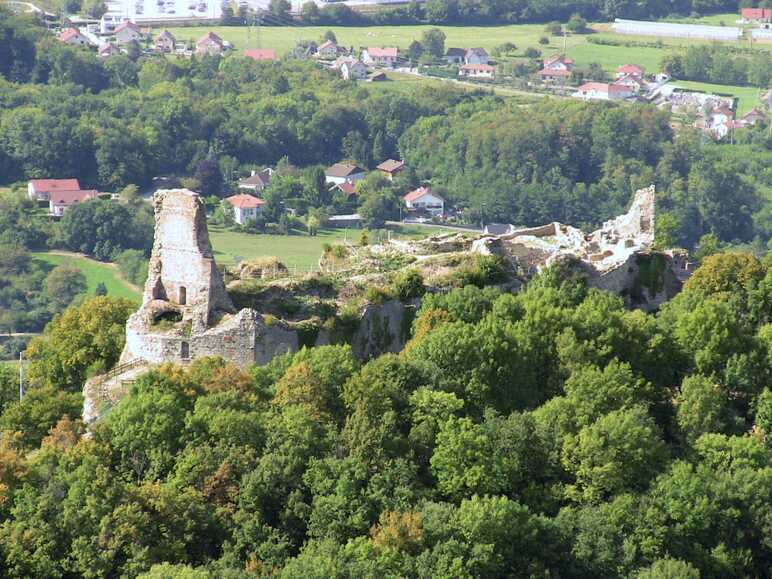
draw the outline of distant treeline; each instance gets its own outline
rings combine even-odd
[[[299,19],[304,23],[315,25],[369,25],[430,23],[437,24],[480,24],[566,21],[574,14],[579,14],[588,19],[599,20],[612,20],[616,18],[657,18],[673,14],[692,15],[720,12],[737,12],[738,0],[502,0],[430,0],[424,3],[411,2],[404,6],[384,9],[368,13],[358,12],[340,3],[330,3],[320,8],[313,2],[304,2]],[[269,13],[263,16],[265,24],[278,25],[291,25],[297,22],[289,16],[290,4],[285,0],[271,0]],[[245,13],[230,20],[234,24],[244,23]]]
[[[772,58],[767,52],[758,52],[749,57],[738,54],[731,49],[717,45],[698,45],[689,47],[682,53],[670,53],[663,59],[662,68],[674,78],[680,79],[731,85],[751,85],[766,89],[772,81]]]

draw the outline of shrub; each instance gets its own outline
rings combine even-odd
[[[480,255],[475,257],[473,261],[460,268],[453,276],[456,284],[461,287],[469,285],[473,285],[481,288],[485,286],[500,283],[506,280],[507,276],[505,263],[502,257],[493,255],[487,256]]]
[[[404,302],[414,298],[421,297],[425,292],[425,288],[423,282],[423,277],[419,271],[415,269],[408,269],[398,274],[394,280],[393,289],[393,293],[399,300]]]

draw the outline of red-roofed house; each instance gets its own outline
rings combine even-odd
[[[377,166],[376,169],[389,179],[391,182],[397,174],[402,171],[406,168],[404,161],[399,160],[388,159]]]
[[[121,44],[127,44],[133,41],[139,41],[142,37],[141,29],[138,25],[130,21],[125,21],[115,28],[114,33],[117,42]]]
[[[555,55],[544,60],[542,69],[538,73],[543,82],[547,83],[560,82],[566,82],[570,77],[574,65],[573,60],[563,55]]]
[[[115,55],[120,54],[121,52],[120,48],[115,45],[111,42],[107,42],[99,47],[98,52],[98,56],[102,58],[106,58]]]
[[[343,183],[337,184],[329,190],[333,192],[340,192],[348,199],[353,197],[357,197],[356,186],[354,183],[345,182]]]
[[[369,47],[362,50],[361,58],[364,63],[375,66],[393,67],[396,63],[398,58],[398,48],[394,47]]]
[[[158,35],[154,41],[154,51],[161,53],[170,53],[174,51],[176,43],[176,39],[168,30],[164,30]]]
[[[588,82],[578,87],[577,91],[572,94],[573,97],[580,98],[587,100],[617,100],[627,98],[634,95],[636,93],[629,87],[612,83]]]
[[[68,28],[60,33],[58,39],[62,42],[72,45],[89,46],[91,43],[89,39],[78,30],[75,28]]]
[[[235,223],[242,225],[248,221],[256,219],[258,215],[262,212],[262,206],[265,205],[265,201],[251,195],[245,194],[239,194],[224,199],[233,207]]]
[[[337,44],[331,40],[328,40],[318,46],[317,50],[317,54],[320,58],[331,59],[337,58],[339,54],[339,48]]]
[[[95,190],[78,190],[67,190],[51,191],[49,198],[49,213],[53,216],[61,217],[69,207],[75,204],[98,198],[98,192]]]
[[[48,201],[51,193],[57,191],[65,191],[80,190],[80,185],[78,179],[34,179],[28,182],[28,197],[33,200],[40,201]]]
[[[632,74],[630,74],[619,78],[612,84],[619,85],[629,87],[634,94],[639,93],[644,86],[644,82],[640,76]]]
[[[495,67],[487,64],[464,64],[459,69],[459,77],[465,78],[486,79],[492,80],[495,76]]]
[[[766,117],[764,111],[757,107],[754,107],[753,109],[744,115],[743,114],[742,121],[746,124],[752,125],[760,121],[764,121]]]
[[[273,49],[248,49],[243,52],[245,56],[252,59],[256,61],[273,61],[277,60],[277,52]]]
[[[645,74],[645,70],[644,68],[634,64],[626,64],[621,66],[616,69],[616,78],[621,78],[625,77],[629,75],[635,75],[642,78]]]
[[[751,22],[753,21],[758,22],[772,22],[772,8],[743,8],[741,11],[741,16],[743,20]]]
[[[433,216],[440,216],[444,214],[444,199],[426,187],[421,187],[404,196],[405,205],[408,211],[424,211]]]
[[[208,54],[213,55],[220,54],[224,51],[225,47],[224,41],[216,34],[212,32],[208,32],[196,42],[196,48],[195,52],[198,54]]]

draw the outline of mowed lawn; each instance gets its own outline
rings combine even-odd
[[[47,252],[35,252],[34,258],[49,265],[52,269],[57,266],[65,264],[74,266],[81,270],[87,281],[87,291],[89,295],[93,295],[98,284],[104,283],[110,296],[127,298],[137,302],[141,301],[141,295],[125,281],[121,277],[117,269],[112,265],[99,262],[95,260],[73,254],[69,255]]]
[[[323,245],[341,243],[347,240],[355,244],[359,242],[362,229],[322,229],[313,237],[298,231],[291,235],[251,234],[228,230],[221,227],[209,225],[209,232],[215,258],[218,263],[226,265],[263,256],[274,256],[291,269],[295,268],[299,271],[309,271],[315,268],[323,252]],[[428,227],[403,225],[390,227],[394,239],[416,239],[452,230],[436,227]],[[387,234],[380,230],[376,232],[368,232],[369,243],[375,243],[381,241],[380,237]]]

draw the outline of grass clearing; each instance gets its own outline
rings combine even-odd
[[[307,271],[315,268],[323,251],[322,247],[325,243],[334,244],[347,241],[358,244],[363,229],[322,229],[313,237],[301,232],[296,232],[292,235],[250,234],[225,229],[219,226],[209,225],[209,233],[215,258],[219,264],[233,264],[241,260],[247,260],[263,256],[274,256],[291,269],[296,268],[301,271]],[[452,231],[446,228],[411,225],[389,226],[393,238],[404,239],[416,239],[439,233]],[[369,243],[381,242],[380,231],[368,232]]]
[[[121,278],[117,268],[110,264],[102,263],[92,259],[74,254],[66,254],[50,252],[37,252],[33,254],[35,259],[49,265],[52,269],[57,266],[65,264],[74,266],[81,270],[86,278],[88,295],[93,295],[98,284],[104,283],[110,296],[127,298],[137,302],[141,301],[141,295],[125,281]]]

